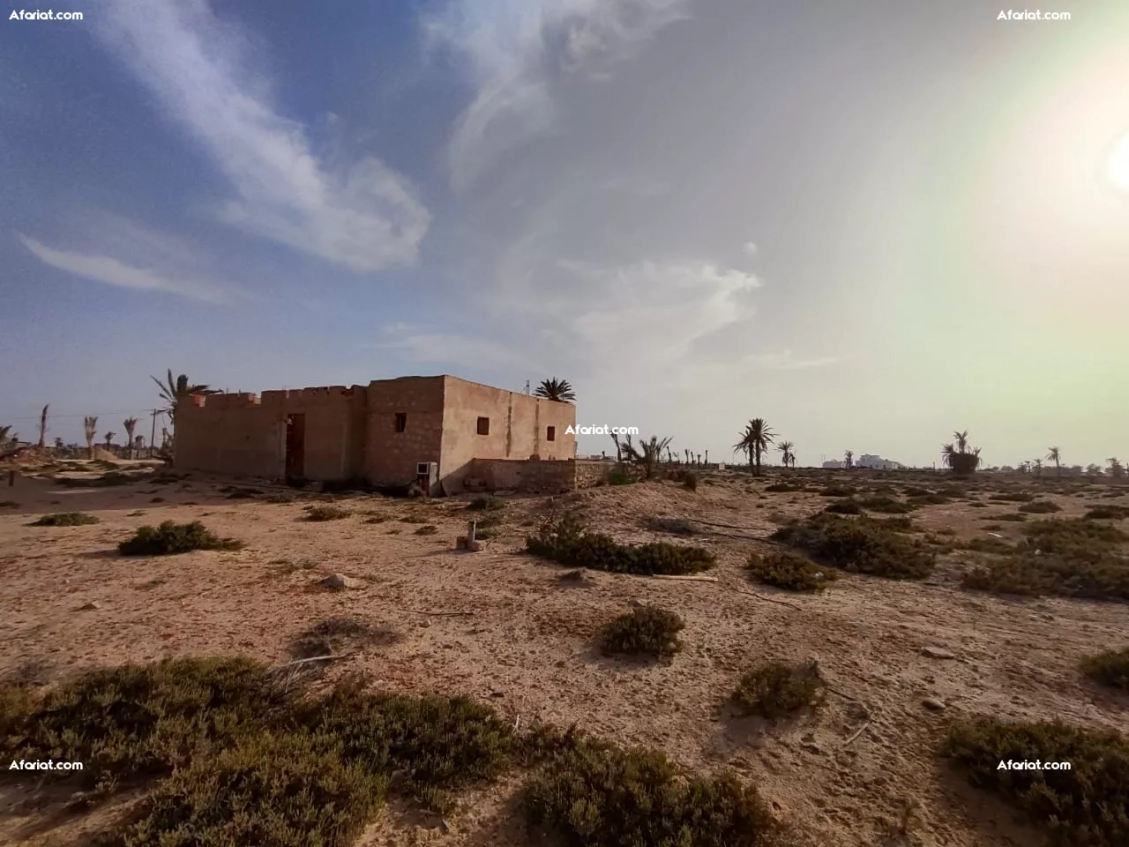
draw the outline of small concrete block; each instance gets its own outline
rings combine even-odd
[[[468,549],[468,538],[465,536],[458,536],[456,540],[456,549]]]
[[[469,541],[466,549],[471,552],[477,552],[483,549],[483,543],[479,541]]]

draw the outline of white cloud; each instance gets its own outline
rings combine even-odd
[[[744,245],[744,251],[747,255],[752,256],[757,255],[757,247],[755,243],[750,241]]]
[[[609,67],[625,59],[663,28],[687,17],[690,0],[497,0],[488,4],[478,0],[448,0],[440,12],[423,20],[427,44],[450,49],[467,59],[476,94],[458,121],[448,150],[452,181],[458,190],[467,187],[501,155],[534,137],[552,132],[555,124],[552,83],[558,75],[584,73],[594,79],[607,79]]]
[[[145,268],[126,264],[108,256],[74,252],[56,249],[21,234],[18,238],[28,250],[45,264],[81,277],[116,287],[139,291],[162,292],[203,301],[222,302],[233,289],[208,280],[188,278],[172,278]]]
[[[246,59],[248,51],[238,31],[216,19],[204,0],[114,0],[101,7],[97,20],[101,33],[117,54],[158,97],[171,117],[182,124],[209,153],[231,182],[236,194],[216,211],[220,218],[247,231],[357,271],[373,271],[393,265],[413,262],[431,219],[407,182],[375,158],[365,158],[346,168],[331,168],[313,154],[303,126],[276,113],[270,104],[269,87]]]

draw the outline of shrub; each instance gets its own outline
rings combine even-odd
[[[1102,505],[1089,510],[1083,515],[1083,519],[1090,520],[1122,520],[1129,516],[1129,508],[1115,505]]]
[[[338,520],[349,517],[351,513],[347,510],[334,505],[313,505],[306,508],[306,520],[310,521],[319,522]]]
[[[1027,520],[1026,514],[1016,513],[1011,513],[1009,514],[1005,514],[990,516],[984,519],[1012,522],[1023,522]]]
[[[783,483],[775,483],[765,487],[764,491],[771,493],[783,493],[800,491],[804,491],[804,487],[805,486],[781,482]]]
[[[438,529],[435,525],[427,524],[428,525],[421,526],[415,530],[415,535],[433,535],[437,533]]]
[[[973,786],[996,794],[1025,813],[1032,823],[1044,829],[1055,844],[1095,847],[1119,847],[1129,843],[1129,742],[1116,733],[1077,728],[1060,722],[1010,723],[987,718],[955,722],[942,745],[941,754],[951,760]],[[1050,771],[999,769],[1000,762],[1031,760],[1071,763],[1070,771]]]
[[[607,655],[620,654],[658,658],[676,653],[682,648],[677,634],[685,628],[683,620],[675,613],[652,606],[643,606],[615,619],[605,627],[601,634],[600,645],[602,652]]]
[[[830,485],[819,491],[820,496],[829,497],[852,497],[855,493],[855,489],[849,486],[835,485]]]
[[[858,502],[852,499],[843,499],[830,503],[824,510],[824,512],[834,514],[862,515],[863,511]]]
[[[296,658],[307,658],[341,653],[345,648],[356,648],[368,646],[385,646],[398,642],[402,638],[401,634],[392,628],[376,626],[356,617],[335,617],[326,619],[300,633],[291,644],[290,652]]]
[[[777,662],[770,662],[743,675],[733,696],[734,701],[744,714],[760,716],[771,720],[794,715],[808,708],[818,708],[822,701],[824,689],[816,664],[790,665]]]
[[[655,517],[647,520],[646,524],[650,528],[656,531],[685,536],[694,535],[695,531],[694,526],[688,520],[679,518]]]
[[[884,521],[863,517],[847,519],[825,514],[818,514],[799,524],[783,527],[775,532],[770,538],[806,552],[818,561],[844,570],[894,579],[919,579],[928,576],[933,570],[936,556],[923,545],[911,540],[886,526]]]
[[[151,526],[143,526],[137,530],[134,536],[118,545],[119,553],[128,556],[147,556],[180,554],[196,550],[238,550],[243,548],[242,542],[232,539],[222,539],[206,529],[203,524],[197,521],[185,524],[177,524],[172,521],[165,521],[155,528]]]
[[[748,566],[751,577],[761,583],[775,587],[795,591],[822,591],[827,583],[838,579],[838,573],[833,569],[820,566],[798,554],[786,551],[769,553],[764,556],[752,554],[749,559]]]
[[[1014,546],[1000,539],[990,537],[986,538],[981,537],[973,539],[965,544],[965,549],[975,552],[994,554],[1006,554],[1014,552],[1015,548]]]
[[[325,847],[344,847],[352,843],[383,803],[388,781],[356,764],[346,764],[340,753],[340,745],[330,738],[295,732],[276,737],[266,733],[244,741],[237,746],[199,759],[167,780],[142,806],[140,817],[99,840],[98,847],[163,847],[167,845],[262,845],[272,847],[304,847],[313,843]]]
[[[1051,501],[1039,501],[1035,500],[1021,505],[1018,509],[1019,512],[1040,514],[1053,513],[1062,511],[1061,507]]]
[[[576,516],[567,516],[559,521],[551,521],[542,526],[537,536],[526,537],[526,548],[528,552],[568,566],[616,572],[650,575],[657,574],[675,575],[697,573],[715,566],[716,560],[713,554],[703,548],[678,546],[663,542],[632,546],[618,544],[607,535],[584,532]]]
[[[484,496],[473,499],[466,507],[468,510],[483,511],[495,511],[505,508],[505,501],[499,498],[492,496]]]
[[[911,532],[917,530],[909,517],[902,516],[898,516],[881,520],[884,526],[900,532]]]
[[[696,491],[698,486],[698,477],[693,471],[686,471],[682,479],[682,487],[690,491]],[[709,479],[707,483],[711,482]]]
[[[626,847],[631,844],[652,847],[719,847],[723,845],[762,847],[774,842],[779,826],[754,788],[744,786],[734,774],[726,772],[711,780],[686,776],[660,751],[640,749],[625,750],[586,739],[557,754],[542,772],[533,779],[523,794],[523,809],[530,823],[553,832],[564,847]]]
[[[915,507],[919,507],[929,505],[944,505],[950,503],[951,499],[943,494],[930,492],[923,493],[925,494],[912,495],[907,498],[909,504]]]
[[[57,513],[45,515],[28,525],[35,526],[77,526],[95,524],[100,522],[97,517],[85,513],[77,512],[69,512],[67,513]]]
[[[995,502],[1014,502],[1025,503],[1034,500],[1036,496],[1028,492],[1006,492],[989,495],[989,500]]]
[[[1110,650],[1094,655],[1088,656],[1082,661],[1081,666],[1084,673],[1093,680],[1108,687],[1129,691],[1129,647],[1118,650]]]
[[[19,503],[15,501],[9,500],[0,501],[0,508],[19,508]]]
[[[904,514],[915,511],[916,506],[912,504],[903,502],[892,498],[888,496],[872,496],[861,499],[859,504],[868,511],[889,514]]]
[[[428,524],[428,518],[418,515],[409,515],[400,519],[400,522],[411,524]]]
[[[622,485],[636,483],[638,480],[636,475],[625,465],[619,464],[609,471],[606,476],[607,485]]]

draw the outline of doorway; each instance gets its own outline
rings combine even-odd
[[[304,479],[305,414],[292,414],[287,416],[285,451],[285,473],[287,481]]]

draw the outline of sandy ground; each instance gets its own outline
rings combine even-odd
[[[1129,642],[1129,619],[1124,606],[1062,600],[1014,601],[960,591],[955,580],[977,554],[948,553],[935,577],[924,583],[901,583],[848,575],[821,596],[787,595],[751,585],[741,569],[749,553],[768,549],[746,536],[767,536],[784,516],[814,513],[829,501],[811,493],[760,494],[766,482],[733,476],[690,493],[668,482],[596,489],[568,496],[598,527],[622,541],[656,540],[641,524],[647,516],[681,517],[734,526],[693,540],[717,552],[719,583],[683,582],[598,573],[582,588],[558,581],[562,569],[519,553],[530,522],[546,512],[546,498],[513,498],[502,533],[477,554],[452,549],[468,515],[459,501],[408,502],[366,495],[341,502],[347,509],[379,511],[391,520],[369,525],[362,516],[317,524],[303,520],[305,501],[228,500],[214,482],[195,477],[183,482],[86,491],[23,477],[0,495],[19,504],[0,511],[0,672],[52,679],[79,668],[192,654],[244,654],[271,662],[285,661],[296,633],[327,617],[352,615],[397,629],[404,639],[341,663],[366,671],[392,691],[464,693],[491,703],[511,718],[572,724],[615,741],[659,746],[685,765],[707,772],[729,765],[752,781],[810,845],[991,847],[1042,843],[1003,806],[963,785],[932,753],[947,720],[963,712],[1021,719],[1061,718],[1085,726],[1127,729],[1126,703],[1089,686],[1075,666],[1082,655]],[[514,807],[516,779],[468,796],[443,828],[394,808],[364,835],[361,845],[495,845],[528,843]],[[760,661],[817,659],[836,691],[823,711],[796,724],[774,725],[734,716],[726,702],[743,670]],[[592,648],[595,631],[634,602],[658,603],[684,616],[686,649],[670,663],[643,667],[601,658]],[[239,537],[247,549],[148,559],[118,558],[114,546],[138,527],[166,520],[202,520],[219,535]],[[0,843],[73,845],[105,823],[113,809],[60,821],[16,805],[19,796],[0,793]],[[919,510],[915,523],[967,539],[983,535],[988,516],[1015,512],[1016,503],[977,508],[962,502]],[[99,525],[63,528],[27,527],[38,512],[87,511],[102,519]],[[312,588],[314,580],[334,572],[360,579],[360,587],[336,593]],[[1079,515],[1104,492],[1053,496],[1068,517]],[[917,804],[910,838],[892,835],[890,824],[907,804]],[[423,515],[440,529],[437,535],[417,536],[406,515]],[[931,645],[953,652],[953,659],[932,659],[921,652]],[[922,706],[927,697],[947,704],[939,713]],[[1018,535],[1018,524],[1002,524],[1003,536]]]

